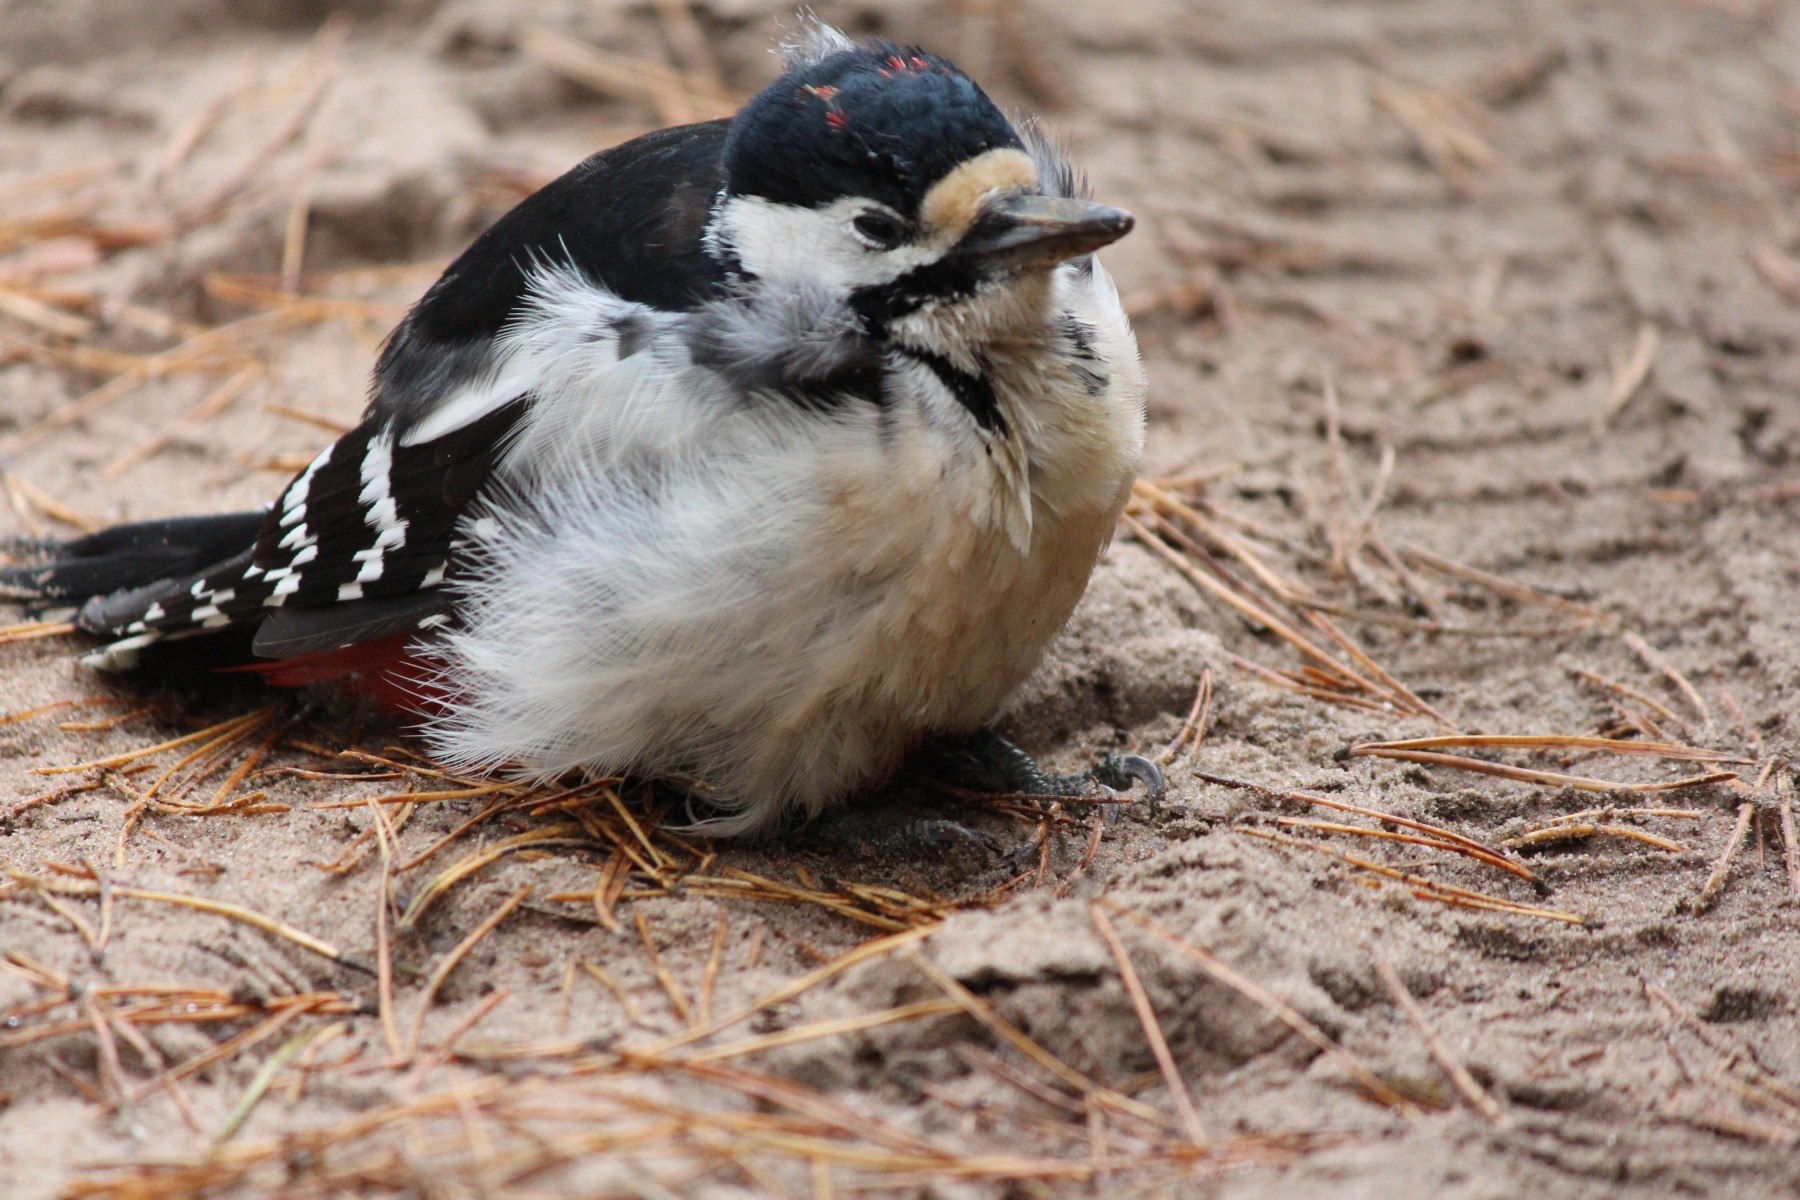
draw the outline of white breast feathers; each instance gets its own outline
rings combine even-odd
[[[1065,266],[1054,275],[1056,317],[1036,339],[994,348],[988,363],[1006,432],[983,433],[938,385],[896,360],[876,401],[808,404],[756,393],[693,360],[689,314],[649,314],[567,274],[540,279],[537,304],[509,335],[505,372],[530,377],[537,400],[504,464],[505,486],[465,528],[473,557],[457,587],[460,624],[443,642],[444,684],[459,702],[426,729],[433,749],[449,766],[550,778],[574,771],[698,776],[716,789],[719,833],[748,832],[805,814],[891,773],[926,732],[973,733],[1028,674],[1077,601],[1128,492],[1142,445],[1144,380],[1135,345],[1105,272]]]

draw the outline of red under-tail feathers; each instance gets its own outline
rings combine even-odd
[[[447,706],[453,697],[437,683],[438,665],[432,658],[408,653],[408,645],[416,640],[416,634],[404,633],[371,642],[309,653],[289,658],[225,668],[229,672],[256,674],[273,687],[299,687],[338,679],[347,690],[367,698],[388,712],[426,716]]]

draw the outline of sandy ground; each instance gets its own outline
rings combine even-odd
[[[937,1000],[911,1020],[719,1061],[824,1096],[836,1145],[887,1146],[862,1120],[991,1165],[870,1163],[721,1123],[645,1132],[666,1105],[799,1120],[792,1103],[685,1068],[630,1076],[643,1107],[619,1106],[604,1055],[734,1011],[881,931],[815,904],[751,903],[630,877],[613,931],[556,892],[593,891],[608,855],[560,842],[498,858],[393,937],[399,1040],[444,955],[527,883],[535,888],[440,987],[419,1044],[447,1062],[391,1068],[373,980],[235,920],[128,897],[0,895],[0,1195],[33,1200],[101,1179],[119,1196],[196,1195],[196,1178],[103,1167],[200,1161],[243,1100],[257,1101],[228,1147],[261,1147],[264,1174],[214,1176],[225,1195],[301,1194],[360,1153],[383,1167],[336,1177],[338,1195],[834,1195],[875,1179],[905,1196],[1162,1195],[1238,1197],[1778,1196],[1800,1189],[1800,939],[1779,830],[1784,765],[1763,786],[1604,794],[1338,753],[1351,743],[1442,732],[1423,716],[1305,696],[1241,665],[1297,671],[1294,652],[1123,538],[1006,728],[1064,770],[1119,747],[1155,754],[1175,736],[1204,672],[1215,686],[1205,739],[1170,766],[1171,807],[1108,824],[1087,869],[1088,813],[1056,835],[1044,870],[1003,892],[1036,823],[981,811],[968,819],[997,843],[879,851],[845,825],[705,863],[839,896],[846,880],[962,903],[920,946],[950,991],[903,948],[841,973],[708,1043]],[[1800,8],[1768,0],[1019,3],[820,5],[825,17],[950,51],[1009,103],[1047,109],[1106,199],[1135,209],[1142,226],[1108,258],[1135,310],[1153,381],[1147,475],[1175,478],[1333,604],[1372,657],[1465,732],[1662,736],[1763,762],[1792,754],[1799,669],[1800,234]],[[13,0],[0,6],[0,448],[10,479],[5,531],[260,504],[328,434],[291,413],[352,420],[378,339],[451,252],[519,195],[597,147],[716,106],[696,79],[742,94],[768,77],[775,7],[758,0],[646,5],[561,1]],[[200,896],[252,908],[373,962],[381,872],[368,809],[308,806],[435,785],[256,775],[270,812],[127,814],[176,750],[113,786],[20,806],[99,773],[33,774],[142,747],[268,702],[239,681],[124,695],[76,669],[64,640],[0,647],[0,710],[112,696],[0,728],[0,864],[38,879]],[[1542,888],[1440,850],[1276,823],[1285,816],[1374,823],[1202,783],[1194,771],[1313,791],[1496,843],[1597,805],[1622,811],[1597,822],[1673,841],[1674,850],[1614,832],[1520,850]],[[1152,1153],[1188,1132],[1089,904],[1101,896],[1216,954],[1342,1045],[1323,1054],[1195,962],[1113,916],[1213,1152],[1185,1165]],[[1267,834],[1292,836],[1436,881],[1588,918],[1584,925],[1451,904]],[[114,986],[218,988],[236,1019],[131,1025]],[[1695,763],[1566,752],[1494,759],[1640,784],[1696,773]],[[636,61],[601,92],[552,69],[539,25]],[[396,735],[325,696],[289,737],[380,752]],[[512,813],[398,877],[401,902],[458,857],[555,820]],[[415,857],[487,802],[420,804],[395,853]],[[1009,1048],[968,1010],[1002,1017],[1103,1094]],[[269,300],[301,226],[310,304]],[[248,1030],[256,1042],[153,1090],[159,1071]],[[1492,574],[1521,592],[1384,555],[1412,545]],[[324,992],[358,1006],[269,1024],[286,997]],[[559,1105],[589,1142],[559,1158],[538,1122]],[[1493,1108],[1485,1115],[1433,1058],[1423,1026]],[[1062,1179],[991,1167],[1001,1155],[1076,1164]],[[450,1099],[369,1132],[353,1122],[420,1097]],[[284,744],[260,765],[354,769]],[[1696,905],[1748,802],[1751,823],[1735,859]],[[283,1153],[280,1136],[337,1129],[342,1144]],[[523,1143],[556,1167],[508,1172],[502,1152]],[[491,1097],[542,1078],[534,1110]],[[1418,1001],[1417,1019],[1398,1004],[1382,963]],[[319,869],[356,844],[362,856],[342,875]],[[1405,1101],[1372,1101],[1359,1069]],[[577,963],[599,964],[628,1005]]]

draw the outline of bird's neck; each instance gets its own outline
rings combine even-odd
[[[951,303],[925,306],[889,323],[884,334],[896,348],[941,357],[968,371],[978,371],[984,358],[994,349],[1042,344],[1056,317],[1055,297],[1050,274],[1036,273]]]

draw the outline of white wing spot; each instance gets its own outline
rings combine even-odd
[[[361,488],[358,499],[366,507],[364,522],[376,535],[373,545],[352,555],[352,560],[363,564],[356,575],[356,583],[340,588],[340,600],[347,588],[354,587],[358,598],[361,594],[360,584],[380,579],[383,573],[385,551],[405,545],[408,522],[399,517],[397,501],[392,492],[393,442],[391,435],[383,434],[371,439],[360,466]]]
[[[334,446],[329,446],[320,453],[295,480],[283,495],[281,502],[283,513],[279,523],[282,528],[288,526],[296,521],[303,520],[305,515],[305,503],[313,478],[331,459]]]
[[[160,640],[161,634],[150,632],[113,642],[83,657],[80,662],[90,669],[113,673],[129,671],[138,664],[141,649]]]

